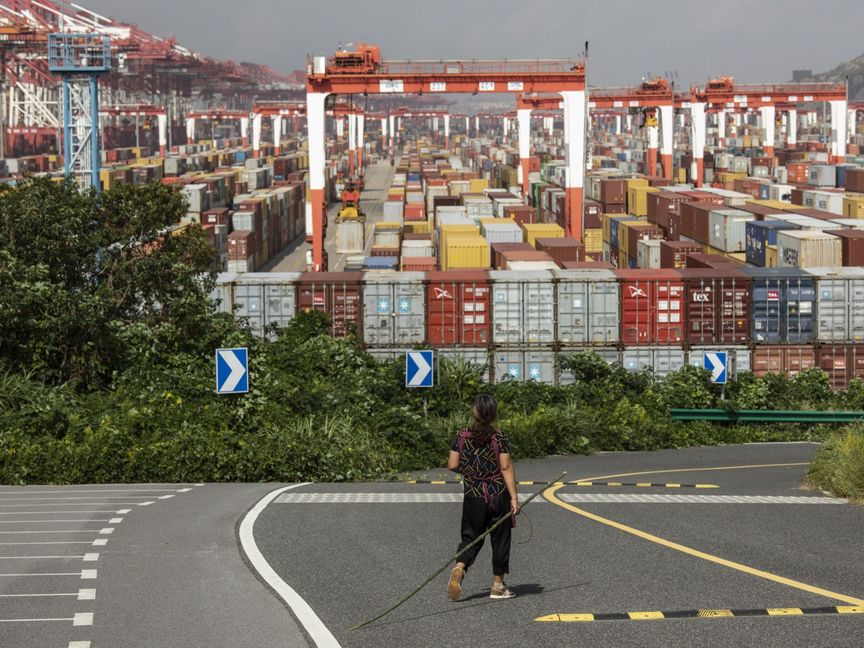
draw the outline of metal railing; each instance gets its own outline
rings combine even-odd
[[[837,424],[864,420],[864,411],[807,411],[785,410],[742,410],[673,408],[670,415],[674,420],[685,421],[703,421],[741,423],[814,423]]]

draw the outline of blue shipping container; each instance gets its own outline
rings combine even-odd
[[[777,231],[785,229],[799,229],[794,225],[787,222],[772,220],[764,221],[750,221],[745,224],[746,259],[749,264],[760,267],[766,267],[766,245],[777,245]]]
[[[762,200],[766,200],[770,199],[770,184],[759,184],[759,198]]]
[[[247,159],[247,155],[246,151],[237,151],[235,154],[235,162],[241,162],[245,163],[246,159]]]
[[[363,265],[364,269],[371,270],[398,270],[399,261],[398,257],[365,257]]]
[[[802,270],[791,268],[756,268],[748,267],[741,269],[753,279],[751,298],[751,334],[753,342],[772,344],[798,344],[811,342],[813,338],[814,307],[816,298],[815,278]]]

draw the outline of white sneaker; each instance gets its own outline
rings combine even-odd
[[[500,584],[493,585],[493,586],[490,592],[490,599],[508,599],[513,598],[517,595],[513,591],[508,588],[505,583],[501,582]]]

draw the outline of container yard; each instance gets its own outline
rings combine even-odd
[[[825,348],[855,354],[864,337],[858,311],[864,256],[864,135],[845,83],[745,85],[726,75],[683,89],[658,76],[627,87],[595,87],[585,84],[586,59],[498,62],[502,77],[491,79],[478,62],[462,62],[460,83],[447,85],[443,68],[388,62],[384,48],[365,43],[309,59],[302,79],[262,70],[275,90],[263,98],[242,74],[199,78],[201,94],[216,87],[236,98],[223,106],[187,99],[174,111],[158,104],[120,101],[135,96],[133,72],[146,54],[146,34],[134,28],[110,47],[138,47],[118,73],[122,92],[102,89],[98,161],[93,181],[105,191],[121,184],[158,182],[178,189],[189,207],[177,228],[201,227],[213,248],[219,308],[243,318],[262,336],[303,310],[321,310],[331,315],[333,335],[355,334],[375,353],[426,345],[486,363],[490,381],[514,376],[551,382],[565,380],[554,367],[556,356],[591,347],[627,367],[672,372],[711,345],[733,350],[737,370],[793,374],[803,368],[831,366],[832,384],[845,384],[857,364],[824,361]],[[4,183],[30,172],[62,179],[65,165],[57,140],[14,111],[8,118],[35,129],[4,140]],[[510,101],[516,110],[458,112],[423,96],[423,89],[476,95],[481,86]],[[400,93],[392,98],[377,80],[382,73],[400,76]],[[29,55],[43,42],[10,40],[9,52]],[[9,18],[10,33],[34,27]],[[352,98],[359,90],[369,98],[361,104]],[[317,104],[326,85],[329,102]],[[585,128],[573,118],[585,112]]]

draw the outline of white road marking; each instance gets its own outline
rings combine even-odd
[[[0,512],[0,516],[35,515],[58,514],[79,514],[77,513],[86,514],[114,514],[119,512],[111,510],[110,511],[100,510],[78,510],[46,511],[22,511]]]
[[[165,495],[158,497],[158,499],[163,500],[169,499],[175,497],[174,493],[169,495]]]
[[[71,617],[65,617],[61,618],[28,618],[6,619],[0,619],[0,623],[27,623],[50,622],[69,622],[75,620]]]
[[[176,491],[179,493],[185,493],[190,492],[194,489],[190,488],[186,488]]]
[[[116,512],[119,515],[125,515],[131,512],[131,509],[121,509]]]
[[[15,535],[38,534],[53,534],[76,533],[90,533],[94,534],[100,532],[100,530],[94,529],[85,529],[83,530],[44,530],[22,531],[0,531],[0,534],[5,535]]]
[[[104,528],[99,531],[100,536],[101,535],[108,535],[113,534],[113,533],[115,529],[112,527],[107,527],[109,528]]]
[[[91,648],[91,641],[71,641],[66,648]]]
[[[241,546],[251,564],[268,585],[283,599],[303,626],[317,648],[341,648],[340,644],[315,613],[306,601],[279,576],[266,560],[255,542],[254,535],[254,525],[260,514],[273,500],[287,491],[307,484],[297,484],[275,490],[264,496],[243,518],[240,529]]]
[[[79,589],[77,596],[77,600],[81,601],[82,600],[96,600],[96,589]]]
[[[87,519],[69,519],[47,520],[0,520],[0,524],[44,524],[65,523],[88,522],[96,522],[113,523],[112,520],[106,519],[95,519],[89,518]],[[122,521],[122,518],[113,518],[116,520]]]
[[[161,488],[157,489],[145,488],[123,489],[100,489],[78,490],[66,490],[61,488],[53,490],[28,490],[22,488],[18,490],[0,490],[0,496],[7,494],[27,495],[36,494],[78,494],[117,493],[152,492],[171,492],[176,489],[171,488]]]
[[[56,572],[54,573],[14,573],[4,574],[0,573],[0,577],[53,577],[67,576],[72,577],[78,577],[82,572]]]
[[[93,580],[97,578],[97,570],[81,570],[80,575],[81,580]]]
[[[75,613],[73,621],[73,626],[93,626],[93,613]]]
[[[83,557],[83,561],[86,562],[94,562],[98,561],[99,557],[99,553],[86,553]]]
[[[18,594],[0,594],[0,598],[36,598],[59,597],[78,597],[81,590],[79,592],[65,593],[50,593],[40,594],[36,593]]]
[[[0,502],[21,502],[44,501],[66,501],[89,500],[133,499],[147,499],[153,495],[143,496],[130,496],[124,495],[121,496],[87,497],[0,497]]]
[[[154,504],[154,502],[152,501],[149,501],[145,502],[138,504],[138,506],[148,506]]]
[[[91,545],[91,541],[32,541],[30,542],[0,542],[0,546],[17,546],[40,545]]]
[[[54,555],[38,556],[0,556],[0,560],[46,560],[50,559],[67,560],[71,559],[88,561],[88,556],[95,555],[98,557],[98,554],[86,554],[82,555],[68,555],[58,556]]]
[[[118,524],[122,522],[123,520],[123,518],[113,518],[107,521],[110,524]]]
[[[109,539],[103,538],[99,539],[97,539],[93,541],[92,546],[106,546]]]
[[[117,505],[138,505],[138,502],[101,502],[92,504],[84,503],[75,503],[65,504],[61,503],[43,504],[0,504],[0,508],[14,508],[31,507],[33,508],[46,507],[77,506],[96,505],[100,504],[116,506]],[[53,513],[81,512],[83,511],[50,511]],[[33,512],[11,512],[7,514],[36,513],[35,511]],[[95,511],[93,512],[106,513],[110,513],[114,511]],[[38,513],[43,515],[44,511]]]

